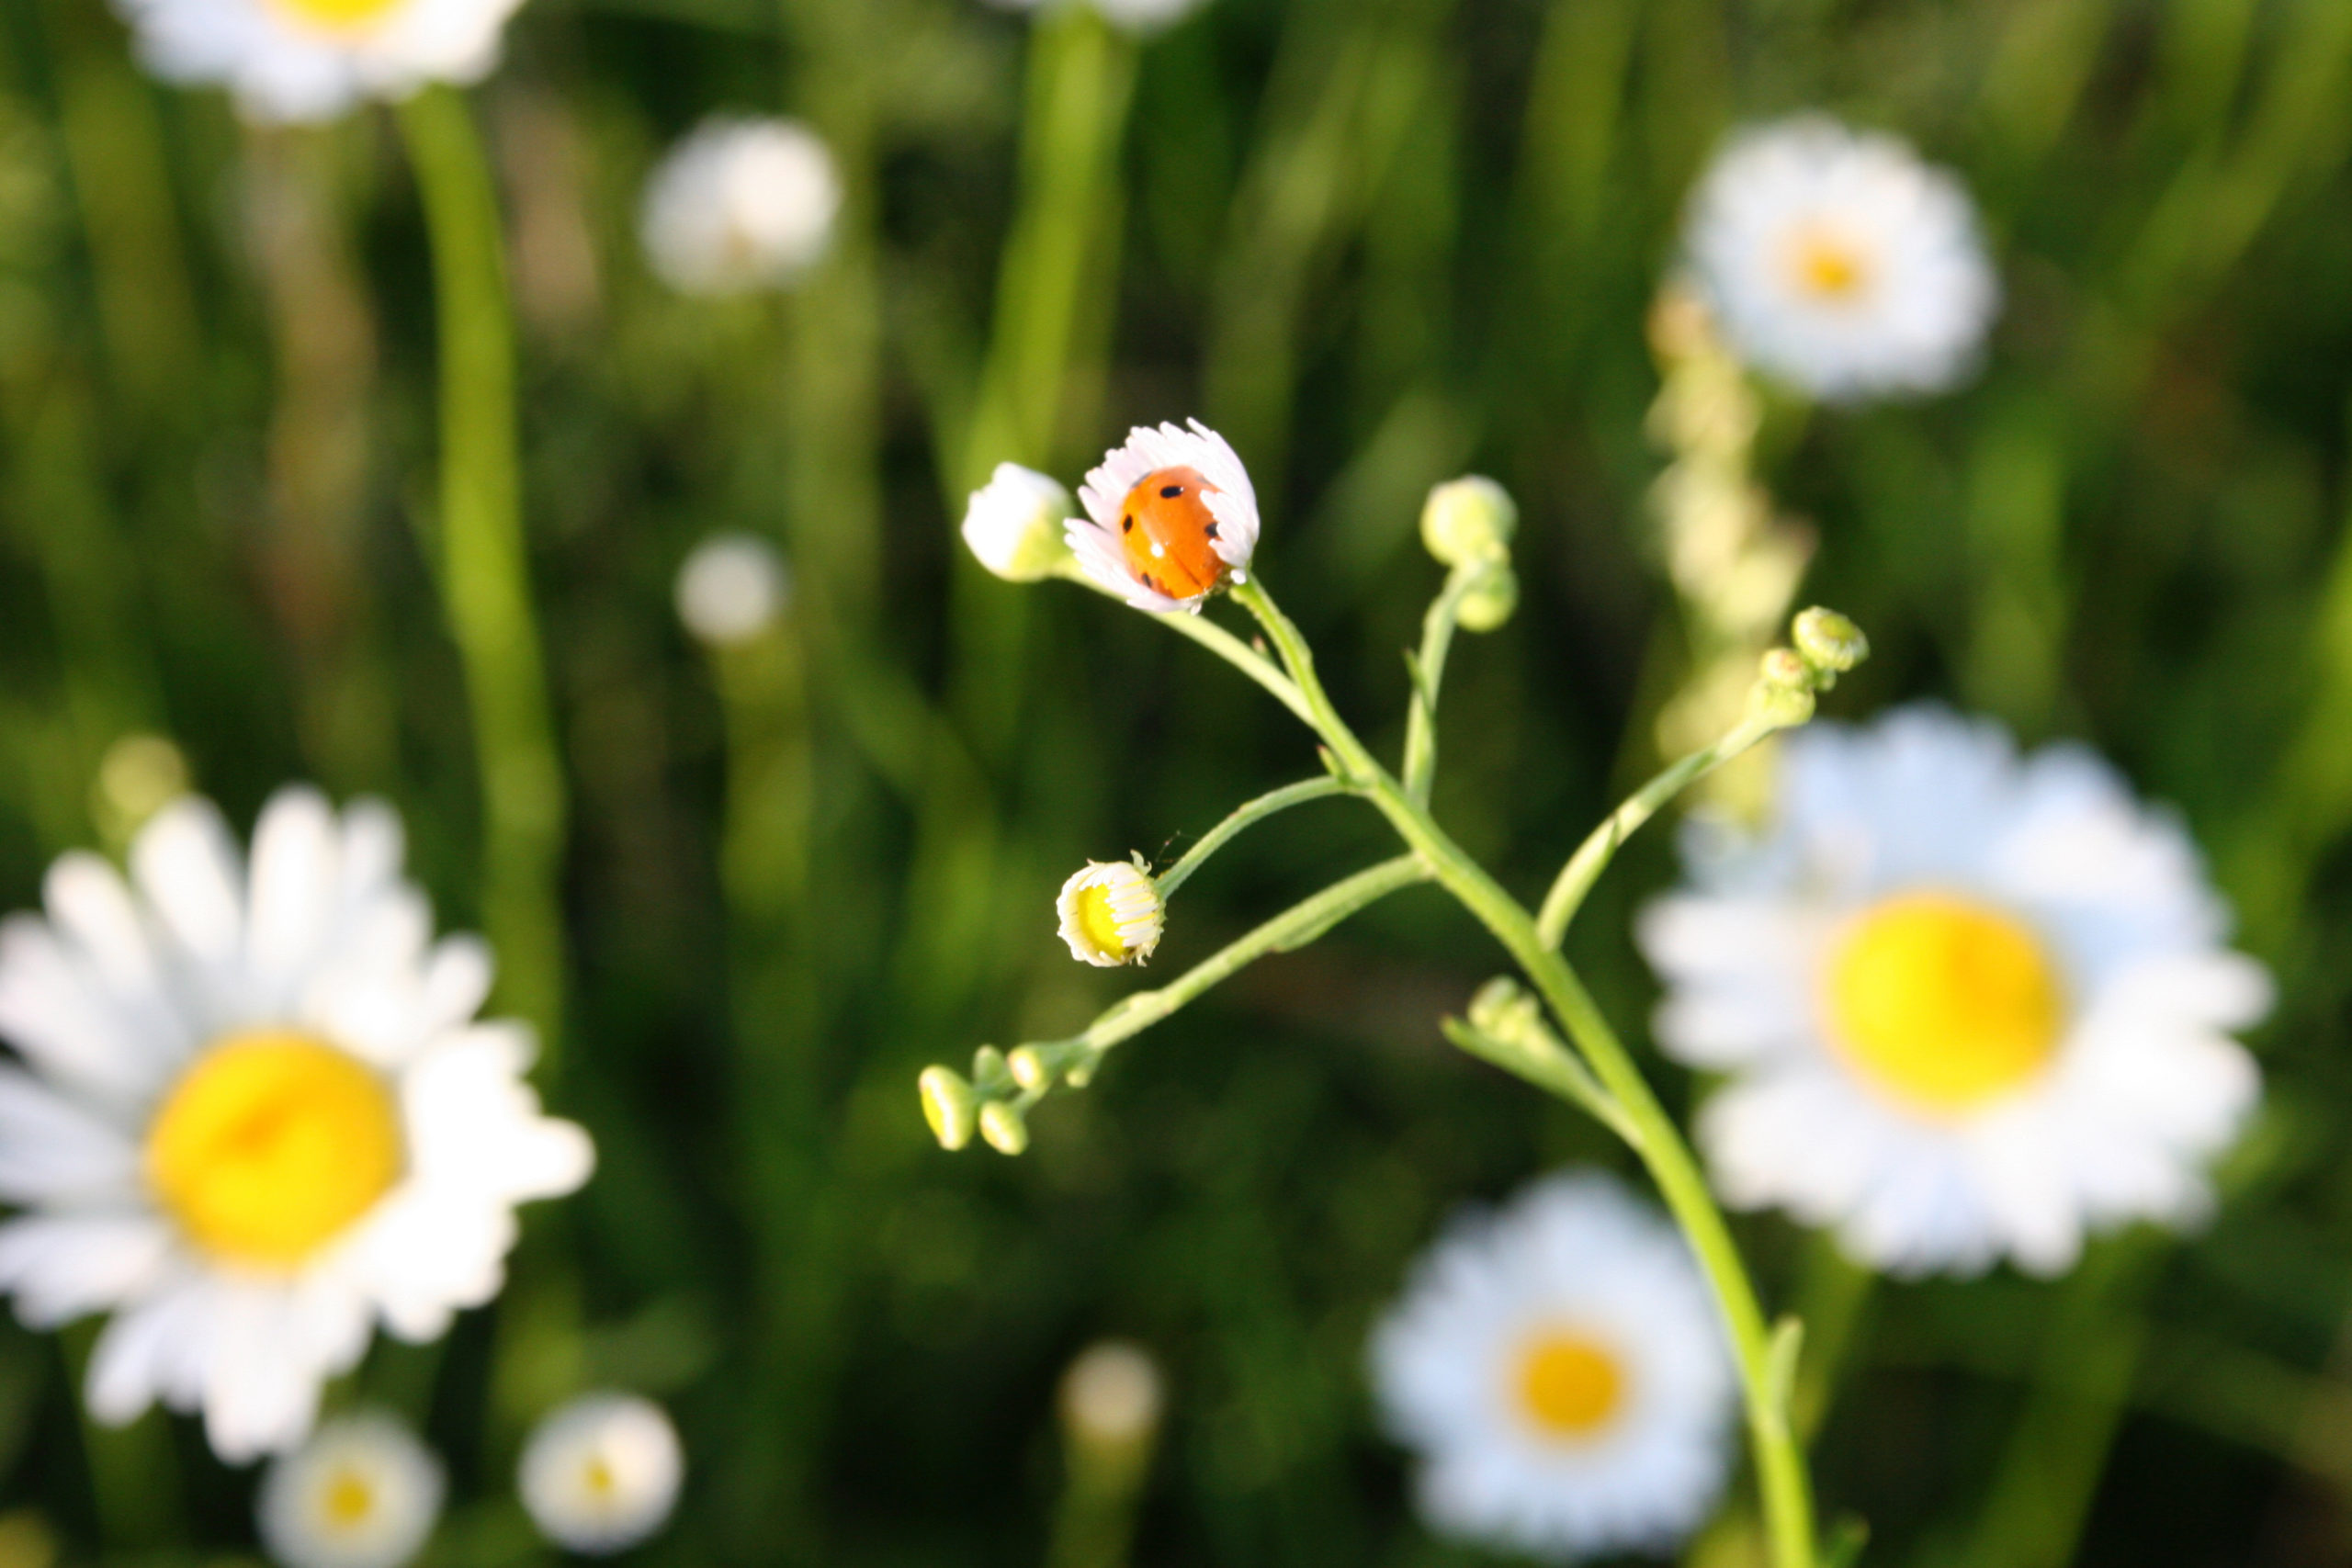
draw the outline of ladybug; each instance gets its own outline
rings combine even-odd
[[[1215,547],[1219,525],[1203,497],[1209,488],[1200,472],[1189,467],[1170,467],[1148,473],[1128,491],[1120,511],[1120,541],[1126,568],[1145,588],[1177,600],[1191,599],[1210,592],[1224,581],[1228,568]]]

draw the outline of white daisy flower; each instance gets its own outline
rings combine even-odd
[[[1371,1346],[1375,1391],[1389,1431],[1420,1456],[1416,1495],[1427,1523],[1438,1532],[1552,1559],[1670,1547],[1704,1518],[1725,1479],[1736,1390],[1713,1301],[1683,1240],[1663,1219],[1603,1173],[1553,1176],[1529,1188],[1502,1211],[1461,1216],[1419,1263],[1403,1296],[1376,1327]]]
[[[1242,581],[1261,530],[1257,504],[1246,469],[1225,439],[1193,419],[1187,427],[1133,428],[1126,441],[1088,474],[1078,493],[1089,518],[1069,520],[1066,539],[1087,574],[1134,606],[1162,613],[1182,610],[1197,613],[1210,592],[1229,581]]]
[[[437,1519],[446,1488],[440,1462],[404,1426],[385,1415],[368,1413],[328,1419],[298,1449],[270,1464],[255,1501],[259,1535],[269,1556],[286,1568],[400,1568],[418,1555]]]
[[[1825,117],[1809,115],[1747,130],[1732,140],[1703,177],[1691,201],[1684,236],[1689,261],[1730,343],[1748,362],[1827,400],[1927,392],[1951,386],[1971,368],[1998,304],[1999,288],[1979,235],[1973,203],[1954,175],[1922,163],[1905,144],[1887,135],[1854,131]]]
[[[225,85],[246,117],[265,122],[315,121],[337,117],[364,98],[399,98],[431,82],[472,83],[488,73],[498,59],[501,29],[521,0],[114,0],[135,33],[137,51],[149,70],[169,81]]]
[[[640,217],[640,240],[658,276],[681,293],[720,296],[786,286],[812,266],[827,248],[843,196],[840,177],[827,145],[808,127],[788,119],[723,118],[707,119],[672,151],[648,180]]]
[[[1060,1384],[1060,1407],[1065,1427],[1077,1441],[1100,1448],[1129,1447],[1150,1438],[1159,1427],[1164,1402],[1163,1382],[1158,1365],[1144,1348],[1124,1340],[1103,1340],[1090,1346],[1070,1363]]]
[[[683,1451],[675,1429],[661,1407],[640,1397],[600,1393],[577,1398],[546,1417],[532,1433],[520,1463],[519,1488],[527,1511],[548,1539],[572,1551],[599,1555],[616,1552],[648,1539],[668,1520],[683,1479]]]
[[[125,1423],[156,1401],[202,1414],[214,1450],[233,1463],[297,1443],[311,1426],[322,1382],[356,1363],[377,1321],[407,1341],[429,1340],[500,1289],[518,1201],[569,1193],[588,1176],[594,1151],[581,1128],[545,1117],[523,1076],[536,1047],[526,1025],[474,1020],[491,983],[491,954],[471,936],[432,942],[430,906],[401,875],[402,828],[390,807],[364,801],[337,815],[315,790],[293,786],[272,798],[256,827],[249,868],[212,805],[187,796],[161,809],[131,842],[130,884],[96,854],[69,852],[49,871],[43,917],[17,913],[0,924],[0,1030],[22,1059],[0,1067],[0,1198],[28,1212],[0,1226],[0,1281],[26,1325],[43,1330],[95,1312],[113,1312],[90,1357],[85,1397],[99,1420]]]
[[[1074,506],[1068,490],[1050,477],[1011,462],[999,463],[988,485],[972,493],[961,528],[962,536],[973,554],[989,572],[1009,581],[1026,582],[1049,578],[1070,555],[1062,534]]]
[[[777,549],[766,539],[744,533],[725,533],[705,539],[688,555],[678,574],[674,592],[677,613],[689,633],[712,647],[737,646],[752,640],[775,626],[789,597],[789,573]]]
[[[1821,726],[1784,739],[1775,818],[1756,839],[1696,849],[1691,888],[1646,910],[1638,935],[1668,987],[1656,1025],[1661,1046],[1684,1062],[1731,1075],[1697,1124],[1718,1189],[1736,1206],[1781,1205],[1806,1224],[1836,1227],[1855,1258],[1899,1274],[1981,1271],[2003,1255],[2037,1274],[2069,1269],[2089,1232],[2139,1218],[2177,1224],[2197,1218],[2210,1200],[2202,1167],[2229,1144],[2259,1095],[2256,1066],[2227,1032],[2255,1024],[2270,1005],[2266,972],[2223,946],[2227,917],[2179,823],[2138,805],[2115,772],[2081,747],[2052,746],[2021,760],[1997,726],[1914,707],[1859,731]]]
[[[1164,903],[1146,868],[1139,862],[1090,863],[1067,880],[1057,899],[1060,934],[1077,959],[1098,967],[1144,963],[1155,949],[1164,928]]]

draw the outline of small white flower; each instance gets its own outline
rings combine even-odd
[[[115,0],[136,36],[136,48],[147,67],[168,81],[225,85],[246,117],[262,121],[316,121],[337,117],[363,98],[399,98],[431,82],[469,83],[484,76],[496,62],[502,28],[521,0]]]
[[[1066,539],[1087,575],[1136,607],[1159,612],[1199,609],[1210,592],[1226,582],[1242,581],[1261,530],[1257,503],[1246,469],[1225,439],[1193,419],[1185,429],[1170,423],[1132,429],[1126,441],[1087,475],[1079,493],[1089,518],[1069,520]]]
[[[1205,4],[1205,0],[1051,0],[1055,3],[1072,4],[1088,3],[1111,25],[1134,34],[1147,34],[1172,25]],[[1048,0],[992,0],[993,4],[1009,10],[1036,10],[1044,8]]]
[[[651,175],[643,197],[640,239],[656,273],[675,289],[691,295],[732,295],[788,285],[809,268],[826,251],[843,193],[829,148],[814,132],[797,122],[770,118],[714,118],[706,121],[674,148]]]
[[[1808,115],[1742,132],[1720,153],[1696,190],[1685,225],[1688,258],[1730,343],[1747,361],[1827,400],[1926,392],[1950,387],[1972,367],[2000,297],[1968,195],[1954,175],[1922,163],[1907,146],[1888,135],[1853,131],[1825,117]]]
[[[765,539],[746,533],[715,535],[696,546],[682,565],[675,585],[676,610],[684,626],[698,639],[716,648],[750,642],[769,629],[781,615],[789,595],[789,574],[776,548]]]
[[[1724,1481],[1736,1389],[1714,1305],[1680,1235],[1610,1177],[1590,1172],[1551,1177],[1528,1189],[1501,1212],[1462,1215],[1419,1261],[1403,1296],[1376,1327],[1371,1348],[1375,1390],[1390,1432],[1421,1457],[1416,1492],[1425,1521],[1441,1532],[1551,1559],[1668,1548],[1703,1519]]]
[[[1078,960],[1103,968],[1145,962],[1155,949],[1163,930],[1164,904],[1154,883],[1140,862],[1091,863],[1067,879],[1057,897],[1059,933]]]
[[[1078,1441],[1100,1447],[1124,1447],[1148,1439],[1158,1428],[1163,1404],[1162,1379],[1154,1359],[1139,1347],[1122,1340],[1104,1340],[1089,1347],[1071,1362],[1061,1382],[1060,1401],[1064,1425]]]
[[[390,807],[365,801],[338,813],[313,789],[282,789],[263,810],[248,866],[214,807],[190,796],[163,807],[131,842],[130,884],[96,854],[70,852],[50,869],[43,917],[17,913],[0,925],[0,1028],[23,1065],[0,1064],[0,1199],[28,1212],[0,1226],[0,1282],[25,1325],[39,1330],[111,1310],[89,1359],[86,1401],[101,1421],[128,1422],[153,1402],[203,1414],[212,1447],[232,1463],[293,1445],[311,1428],[322,1382],[356,1363],[378,1321],[403,1340],[427,1341],[500,1290],[518,1201],[569,1193],[587,1178],[594,1152],[581,1128],[545,1116],[523,1076],[536,1050],[526,1025],[474,1020],[491,985],[491,953],[471,936],[433,941],[429,904],[401,875],[402,828]]]
[[[2262,967],[2224,947],[2226,916],[2178,822],[2141,807],[2112,770],[2083,748],[2055,745],[2021,760],[1996,725],[1914,707],[1859,731],[1821,726],[1783,742],[1775,819],[1756,838],[1710,845],[1694,834],[1693,890],[1659,900],[1643,917],[1639,937],[1668,987],[1656,1024],[1661,1046],[1691,1065],[1731,1075],[1697,1124],[1717,1186],[1735,1205],[1780,1205],[1807,1224],[1835,1227],[1854,1257],[1898,1274],[1980,1272],[2003,1255],[2042,1275],[2071,1268],[2088,1232],[2140,1219],[2181,1224],[2209,1203],[2204,1165],[2230,1143],[2259,1095],[2258,1069],[2229,1032],[2259,1021],[2270,999]]]
[[[271,1463],[259,1490],[256,1506],[258,1531],[268,1554],[285,1568],[399,1568],[417,1556],[435,1523],[444,1496],[444,1472],[438,1461],[405,1427],[385,1415],[366,1413],[325,1420],[303,1446]]]
[[[544,1418],[530,1437],[520,1464],[519,1487],[525,1506],[542,1532],[559,1545],[577,1552],[599,1555],[620,1551],[652,1536],[669,1518],[683,1478],[684,1456],[675,1429],[661,1407],[639,1396],[599,1393],[577,1398]]]
[[[972,493],[962,526],[962,536],[973,554],[989,571],[1009,581],[1037,581],[1052,575],[1069,553],[1062,534],[1074,505],[1068,491],[1050,477],[1011,462],[999,463],[987,486]]]

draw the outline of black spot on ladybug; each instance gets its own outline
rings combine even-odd
[[[1130,532],[1134,525],[1134,520],[1131,514],[1123,516],[1122,526],[1122,533]]]
[[[1172,499],[1180,497],[1184,493],[1183,486],[1180,484],[1170,484],[1162,487],[1160,492],[1161,497],[1165,499]]]
[[[1138,573],[1139,581],[1146,589],[1155,592],[1159,590],[1148,572]]]
[[[1218,525],[1213,521],[1204,525],[1204,536],[1213,541],[1219,537]]]

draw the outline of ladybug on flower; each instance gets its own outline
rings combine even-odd
[[[1188,426],[1137,427],[1089,474],[1078,492],[1088,517],[1068,521],[1065,539],[1087,575],[1136,607],[1159,612],[1198,611],[1210,592],[1243,580],[1261,528],[1254,493],[1240,460],[1223,438],[1194,420]]]

